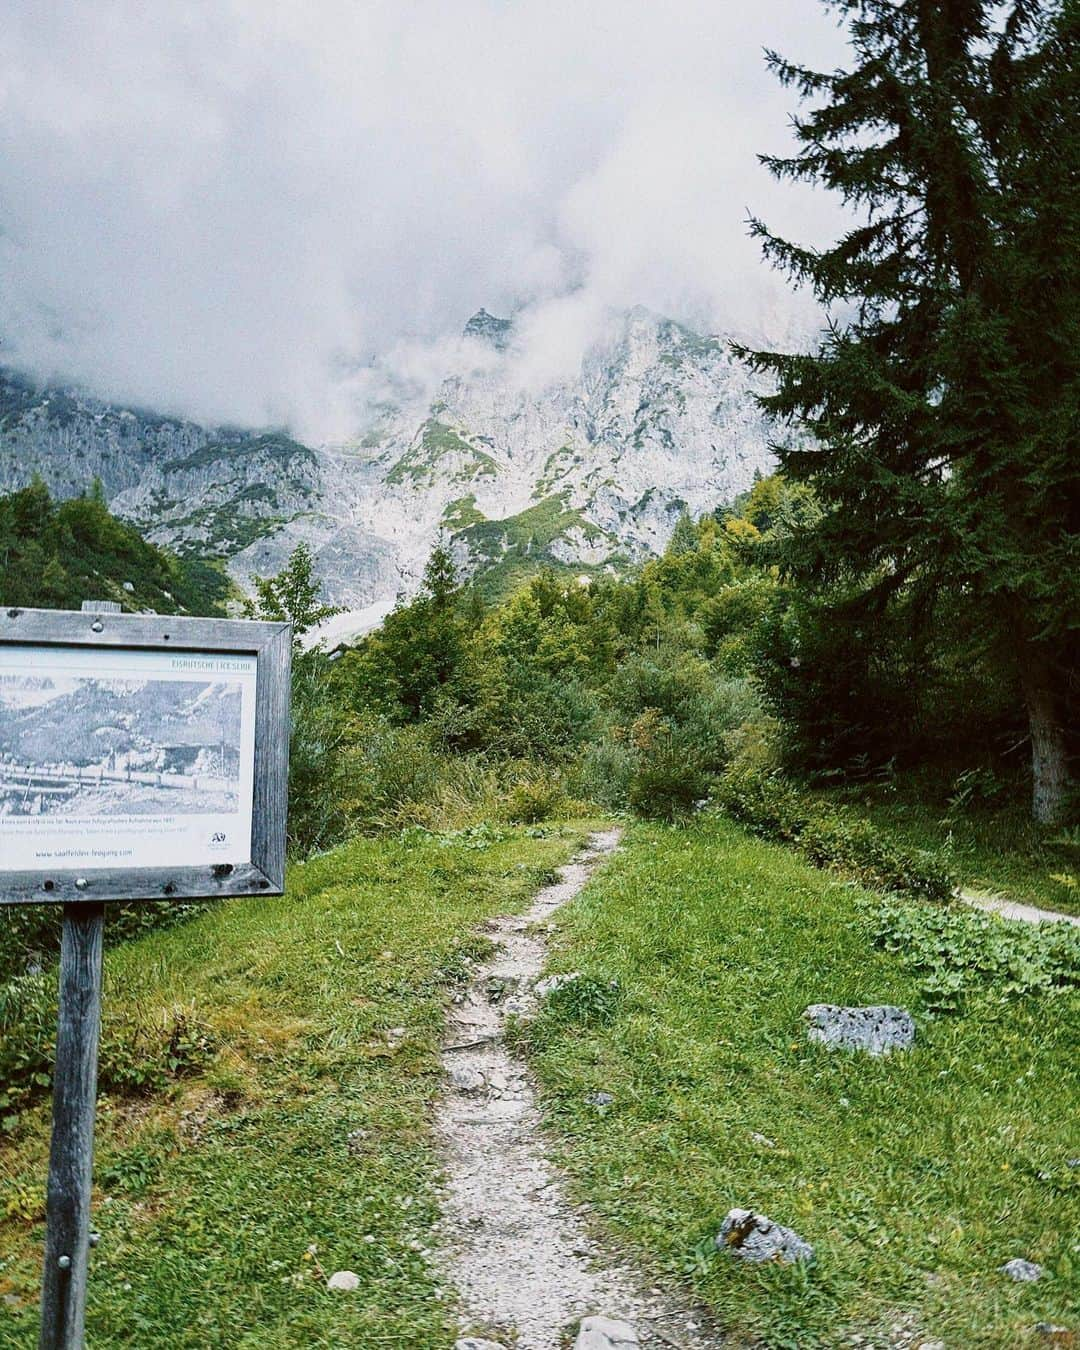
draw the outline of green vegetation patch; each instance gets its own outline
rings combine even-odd
[[[168,462],[164,467],[170,471],[188,471],[223,462],[244,460],[258,456],[278,460],[287,465],[298,462],[313,466],[317,461],[313,451],[281,433],[267,433],[262,435],[240,438],[236,440],[212,441],[184,458]]]
[[[880,899],[816,871],[786,848],[750,839],[731,822],[708,818],[687,829],[635,825],[619,853],[563,915],[554,967],[583,972],[593,990],[618,989],[601,1018],[562,1007],[542,1016],[528,1040],[546,1091],[558,1149],[579,1196],[593,1203],[611,1233],[659,1272],[686,1277],[726,1324],[776,1347],[834,1346],[854,1331],[883,1343],[898,1320],[948,1345],[1014,1347],[1041,1344],[1036,1322],[1075,1326],[1080,1318],[1080,1169],[1069,1165],[1078,1156],[1080,1000],[1074,987],[1011,995],[999,979],[971,978],[962,1015],[933,1015],[922,972],[880,944]],[[807,1042],[802,1010],[813,1002],[905,1005],[915,1014],[919,1035],[913,1052],[880,1059],[826,1051]],[[816,1261],[808,1267],[753,1268],[715,1251],[712,1241],[726,1212],[737,1205],[752,1208],[794,1228],[816,1246]],[[1042,1263],[1047,1273],[1037,1284],[1014,1284],[996,1268],[1017,1255]],[[984,921],[961,913],[956,920],[977,947]],[[613,1104],[598,1108],[589,1094],[611,1092]]]
[[[934,848],[958,878],[961,886],[973,891],[996,894],[1058,912],[1080,915],[1080,827],[1041,827],[1032,820],[1025,797],[1027,784],[999,779],[985,768],[950,776],[935,771],[901,775],[882,784],[836,789],[820,795],[838,808],[868,821],[881,837],[903,848]]]
[[[482,523],[488,518],[477,508],[475,494],[469,494],[451,501],[446,507],[443,514],[443,525],[452,532],[457,532],[470,526]]]
[[[520,906],[581,841],[584,830],[568,827],[545,832],[510,830],[358,841],[292,870],[285,899],[224,902],[178,930],[156,933],[106,954],[104,1025],[106,1041],[132,1018],[166,1044],[182,1015],[191,1071],[162,1090],[161,1080],[109,1091],[99,1104],[95,1223],[103,1235],[92,1261],[87,1340],[96,1347],[131,1345],[278,1347],[345,1345],[443,1350],[452,1340],[452,1300],[428,1255],[436,1213],[435,1164],[427,1112],[438,1085],[438,1042],[445,1000],[480,950],[472,927],[490,915]],[[0,1195],[0,1347],[34,1345],[48,1133],[44,1106],[5,1147]],[[353,1295],[330,1294],[324,1278],[340,1268],[355,1271],[362,1284]]]
[[[573,530],[580,531],[588,541],[604,538],[604,531],[584,518],[578,510],[568,506],[565,493],[548,497],[514,516],[477,522],[460,532],[459,538],[468,544],[473,553],[483,559],[495,560],[511,552],[533,555],[538,559],[548,558],[551,545]]]
[[[515,515],[497,519],[479,519],[456,531],[454,541],[466,544],[476,567],[476,586],[485,598],[495,600],[511,595],[542,569],[565,575],[595,575],[599,569],[594,565],[562,562],[552,552],[552,545],[576,531],[590,542],[606,538],[605,532],[567,504],[567,493],[549,496]]]
[[[117,600],[125,610],[153,609],[158,612],[220,613],[233,588],[221,570],[206,562],[184,560],[145,541],[134,527],[110,514],[97,482],[88,495],[54,503],[45,485],[39,481],[0,498],[0,602],[6,605],[77,609],[85,599]]]
[[[241,504],[255,502],[266,503],[268,499],[259,489],[245,491],[232,500],[199,508],[183,518],[169,520],[169,529],[188,535],[176,547],[180,556],[211,554],[226,560],[261,539],[272,535],[288,522],[288,517],[280,514],[247,514]]]
[[[397,485],[407,481],[415,484],[432,482],[435,469],[448,454],[462,457],[465,463],[455,476],[456,481],[469,481],[483,475],[495,475],[498,471],[498,465],[492,456],[468,441],[457,431],[434,417],[430,417],[424,425],[419,443],[408,450],[391,469],[386,478],[387,485]]]
[[[547,456],[540,476],[535,485],[532,496],[537,499],[542,500],[550,494],[560,479],[582,462],[582,453],[571,445],[564,445]]]

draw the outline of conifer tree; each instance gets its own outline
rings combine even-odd
[[[1080,310],[1080,136],[1076,0],[1044,5],[1035,0],[825,0],[847,25],[854,59],[847,70],[821,74],[768,53],[768,65],[812,106],[793,123],[799,149],[790,158],[761,157],[776,177],[817,183],[842,195],[857,221],[834,246],[818,250],[779,238],[759,219],[751,223],[768,259],[812,290],[833,316],[816,353],[738,350],[753,368],[774,375],[778,391],[762,402],[775,417],[803,422],[814,438],[777,451],[786,477],[813,485],[824,515],[784,543],[784,560],[793,576],[855,595],[869,617],[903,593],[911,613],[926,612],[945,588],[965,601],[1013,658],[1031,732],[1035,817],[1044,823],[1061,818],[1069,789],[1069,719],[1077,704],[1080,609],[1080,484],[1078,474]]]

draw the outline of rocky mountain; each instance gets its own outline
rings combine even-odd
[[[752,396],[759,386],[733,358],[723,337],[702,335],[640,308],[620,317],[607,337],[590,348],[572,376],[536,384],[517,357],[512,322],[481,311],[470,319],[436,393],[398,380],[368,426],[351,443],[307,447],[283,433],[214,428],[111,405],[67,389],[43,388],[9,372],[0,372],[0,491],[23,484],[36,472],[61,496],[77,493],[98,476],[113,511],[135,522],[151,539],[182,552],[223,557],[236,580],[277,570],[299,539],[312,546],[329,597],[353,611],[386,608],[398,592],[414,587],[435,538],[448,536],[463,567],[498,576],[548,561],[585,570],[619,565],[662,549],[682,511],[701,513],[729,500],[770,467],[769,432]]]

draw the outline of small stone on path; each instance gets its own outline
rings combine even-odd
[[[1033,1282],[1039,1280],[1044,1273],[1042,1265],[1021,1258],[1013,1258],[999,1267],[999,1271],[1007,1275],[1013,1280],[1019,1282]]]
[[[591,1316],[583,1319],[575,1343],[574,1350],[619,1350],[623,1347],[638,1347],[640,1342],[634,1327],[627,1322],[614,1320],[601,1316]]]
[[[813,1247],[793,1230],[776,1223],[767,1216],[746,1209],[734,1208],[726,1215],[715,1241],[716,1247],[742,1259],[754,1262],[776,1261],[786,1264],[813,1259]]]
[[[506,1350],[505,1345],[487,1339],[476,1337],[466,1337],[457,1339],[454,1350]]]
[[[478,1070],[469,1066],[457,1066],[451,1072],[451,1081],[455,1089],[467,1094],[473,1094],[482,1090],[487,1083],[484,1074]]]
[[[354,1292],[359,1286],[359,1278],[356,1273],[346,1270],[336,1272],[329,1277],[327,1284],[327,1288],[332,1291],[343,1292]]]
[[[916,1031],[914,1020],[908,1010],[892,1005],[849,1007],[815,1003],[806,1008],[804,1015],[810,1024],[809,1039],[830,1048],[859,1049],[876,1056],[887,1053],[894,1049],[907,1049],[914,1043]]]

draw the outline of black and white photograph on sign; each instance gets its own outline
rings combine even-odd
[[[250,844],[254,730],[255,657],[234,654],[91,650],[15,646],[0,653],[0,869],[52,865],[179,865],[197,861],[244,863]]]
[[[208,812],[235,813],[239,808],[241,685],[234,681],[111,680],[0,675],[0,815],[82,814],[131,815]]]

